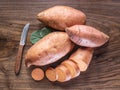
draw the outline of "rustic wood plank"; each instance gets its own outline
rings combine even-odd
[[[72,90],[120,90],[120,38],[120,11],[119,13],[120,7],[120,1],[118,0],[98,0],[100,1],[94,0],[42,0],[31,0],[27,1],[23,0],[0,0],[0,90],[49,90],[67,90],[65,89]],[[87,17],[87,23],[85,24],[93,26],[99,29],[109,35],[110,37],[109,43],[108,43],[101,47],[96,49],[93,59],[88,69],[85,73],[80,73],[82,74],[78,77],[68,82],[63,83],[59,83],[57,82],[53,83],[49,82],[46,78],[43,80],[39,82],[35,82],[30,76],[30,72],[31,70],[26,69],[25,64],[24,66],[24,61],[23,62],[21,70],[21,74],[17,77],[15,76],[14,71],[14,66],[16,55],[18,48],[21,32],[23,27],[27,22],[31,23],[29,32],[27,40],[27,44],[25,47],[24,54],[24,56],[26,52],[28,48],[32,45],[29,40],[30,35],[33,31],[42,27],[43,26],[40,22],[36,20],[36,14],[41,11],[47,8],[54,6],[55,5],[66,5],[71,6],[77,9],[81,10],[86,13]]]

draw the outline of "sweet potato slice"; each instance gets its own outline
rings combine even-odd
[[[80,70],[76,63],[72,62],[74,61],[68,60],[66,60],[61,63],[61,64],[67,67],[68,70],[70,71],[71,77],[72,78],[76,77],[80,75]]]
[[[39,68],[35,68],[35,70],[34,68],[31,74],[32,78],[36,81],[39,81],[43,79],[44,77],[44,71],[43,70]]]
[[[47,69],[46,72],[46,76],[48,79],[48,80],[52,81],[52,82],[57,80],[58,78],[58,74],[57,76],[56,70],[51,67]]]
[[[70,71],[67,69],[68,68],[63,65],[59,65],[59,66],[55,68],[56,72],[58,76],[58,77],[57,81],[62,82],[64,82],[70,80],[71,78]]]

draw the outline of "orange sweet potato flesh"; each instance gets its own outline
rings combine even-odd
[[[77,24],[81,24],[80,25],[85,23],[86,19],[86,15],[81,11],[78,10],[71,7],[65,6],[56,6],[52,7],[39,13],[38,12],[37,19],[45,24],[46,24],[46,25],[58,30],[65,30],[66,27],[69,27]]]
[[[76,63],[75,63],[71,60],[66,60],[61,63],[61,64],[65,66],[66,66],[70,73],[71,74],[71,78],[74,78],[80,75],[80,70]]]
[[[64,56],[68,53],[73,49],[74,45],[69,38],[69,36],[64,32],[54,32],[52,33],[51,33],[47,35],[40,40],[29,49],[26,54],[25,59],[25,63],[27,67],[30,67],[31,65],[42,66],[52,63],[58,60]]]
[[[71,75],[69,70],[68,69],[68,68],[61,64],[62,65],[57,66],[55,69],[58,76],[58,77],[57,81],[61,82],[65,82],[70,80],[71,79]]]
[[[33,69],[33,70],[31,74],[32,78],[36,81],[39,81],[43,79],[44,77],[44,71],[40,68],[37,68]]]
[[[49,67],[46,71],[45,73],[48,80],[53,82],[57,80],[58,78],[58,76],[55,69],[51,67]]]
[[[76,25],[69,27],[65,29],[71,40],[78,45],[88,47],[97,47],[101,46],[107,42],[109,38],[109,36],[98,30],[90,26],[84,25]]]

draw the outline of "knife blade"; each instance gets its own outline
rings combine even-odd
[[[23,50],[26,40],[27,35],[29,28],[30,23],[27,23],[24,27],[22,32],[20,41],[17,55],[15,65],[15,69],[14,70],[16,75],[19,75],[21,69],[22,59]]]

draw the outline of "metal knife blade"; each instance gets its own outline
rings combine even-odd
[[[24,26],[23,31],[21,35],[20,45],[25,45],[25,43],[27,35],[29,28],[30,23],[28,23]]]
[[[21,68],[22,60],[22,56],[23,50],[26,40],[27,34],[29,29],[29,25],[31,24],[28,23],[24,26],[23,31],[21,35],[21,38],[19,47],[17,57],[16,56],[15,69],[14,67],[15,71],[14,69],[16,75],[19,75]]]

